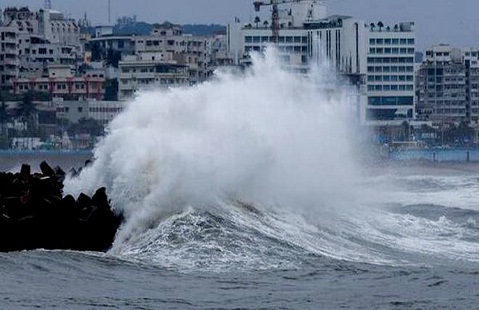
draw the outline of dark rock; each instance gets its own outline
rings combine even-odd
[[[42,161],[40,165],[40,168],[42,172],[42,174],[46,176],[50,176],[50,177],[55,175],[55,171],[44,161]]]
[[[111,247],[117,231],[123,220],[122,216],[113,212],[109,203],[105,188],[99,188],[91,198],[85,194],[80,194],[77,200],[71,195],[64,196],[62,191],[65,172],[59,167],[52,169],[45,161],[40,164],[41,173],[31,174],[30,165],[22,165],[20,173],[0,173],[0,251],[10,251],[27,250],[39,248],[52,249],[68,249],[84,251],[104,251]]]

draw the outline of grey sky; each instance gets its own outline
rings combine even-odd
[[[380,20],[387,24],[393,24],[400,21],[414,21],[416,25],[418,48],[422,49],[432,44],[441,43],[448,43],[459,46],[466,46],[479,47],[479,19],[476,14],[479,10],[479,1],[474,0],[334,0],[328,0],[328,7],[329,14],[351,15],[362,19],[366,22],[376,22]],[[112,21],[118,17],[137,15],[138,19],[149,22],[161,22],[166,20],[177,23],[217,23],[226,24],[237,16],[246,21],[253,19],[256,14],[253,9],[252,0],[111,0],[112,6]],[[86,11],[90,20],[95,24],[101,24],[106,23],[108,18],[107,7],[108,0],[51,0],[53,8],[70,14],[75,18],[81,17]],[[25,5],[35,8],[42,7],[44,0],[0,0],[2,6]]]

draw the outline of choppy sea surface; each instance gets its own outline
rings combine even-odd
[[[80,253],[68,251],[34,251],[0,254],[0,309],[92,309],[99,308],[122,309],[478,309],[479,277],[479,165],[475,163],[411,162],[363,163],[368,157],[360,151],[367,134],[357,124],[357,97],[352,89],[325,64],[312,68],[311,74],[299,76],[283,69],[273,50],[268,49],[264,55],[252,55],[252,65],[242,73],[220,72],[210,81],[193,87],[143,91],[109,124],[107,133],[94,150],[95,161],[79,175],[65,180],[65,193],[77,196],[82,192],[91,195],[99,186],[104,186],[114,209],[126,217],[108,253]],[[61,165],[65,170],[85,160],[65,155],[47,158],[51,165]],[[2,170],[19,169],[21,163],[8,156],[0,161]],[[17,158],[36,165],[44,158]]]
[[[41,250],[0,254],[0,308],[5,309],[90,309],[99,308],[122,309],[435,309],[476,309],[479,299],[479,207],[477,196],[479,190],[479,165],[475,163],[390,163],[363,169],[363,178],[358,186],[369,196],[369,206],[359,206],[352,200],[347,208],[303,213],[293,209],[279,212],[277,208],[253,206],[234,202],[203,208],[191,208],[174,214],[123,245],[107,253],[87,253]],[[2,170],[8,170],[13,161],[2,161]],[[52,162],[65,166],[71,162],[60,158]]]

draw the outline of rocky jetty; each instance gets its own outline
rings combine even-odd
[[[40,164],[41,173],[31,173],[30,165],[22,165],[20,173],[8,173],[0,172],[0,252],[39,249],[67,249],[83,251],[106,251],[111,247],[117,230],[122,221],[122,217],[112,211],[104,188],[99,188],[92,197],[82,194],[76,199],[70,195],[63,196],[63,183],[66,174],[60,167],[52,168],[45,161]]]

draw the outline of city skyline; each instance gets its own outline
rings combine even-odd
[[[392,24],[403,21],[415,21],[418,42],[417,46],[420,51],[432,45],[443,43],[458,46],[479,47],[479,40],[474,33],[479,27],[479,21],[475,16],[475,8],[479,8],[479,3],[472,0],[463,0],[459,3],[446,0],[401,1],[397,0],[328,0],[327,5],[329,14],[349,15],[363,20],[367,23],[382,21],[386,24]],[[174,1],[156,0],[137,0],[134,7],[128,0],[112,0],[111,11],[111,23],[115,23],[118,17],[136,15],[139,21],[144,21],[150,23],[168,21],[181,24],[196,23],[208,24],[215,23],[226,25],[237,17],[246,22],[253,21],[257,13],[253,10],[252,0],[178,0]],[[108,20],[108,0],[61,1],[52,0],[52,7],[76,19],[82,18],[85,12],[94,25],[106,24]],[[3,0],[3,7],[10,6],[28,6],[35,9],[43,6],[44,0]]]

